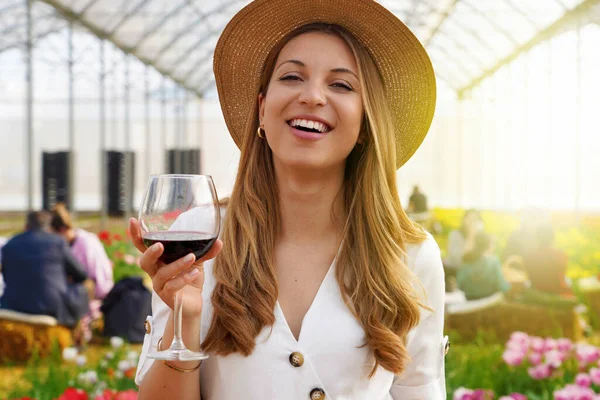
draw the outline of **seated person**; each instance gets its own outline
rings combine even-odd
[[[95,291],[93,298],[103,300],[114,285],[113,278],[113,269],[112,264],[104,248],[97,235],[79,228],[75,229],[71,221],[71,217],[64,204],[60,203],[55,206],[52,213],[51,228],[53,232],[58,234],[64,238],[70,246],[74,256],[84,268],[90,280],[94,281]]]
[[[427,201],[427,197],[420,191],[419,186],[414,186],[413,191],[409,199],[409,203],[407,211],[409,217],[414,221],[418,223],[426,222],[430,217]]]
[[[500,262],[498,258],[492,254],[493,250],[491,236],[481,231],[475,236],[473,249],[463,256],[463,264],[457,272],[457,283],[460,290],[464,292],[467,300],[474,300],[490,296],[498,292],[507,292],[510,288],[510,284],[504,279]]]
[[[568,256],[561,250],[557,249],[554,245],[554,231],[551,225],[546,224],[537,230],[537,248],[531,252],[525,257],[524,264],[524,268],[529,278],[531,284],[531,288],[540,291],[555,294],[568,294],[570,291],[565,280],[565,274],[568,264]]]
[[[444,262],[444,268],[457,270],[463,263],[463,256],[467,253],[471,251],[474,245],[475,237],[477,233],[484,230],[483,222],[479,211],[473,209],[469,209],[464,213],[460,228],[450,232],[448,239],[447,252],[447,256]]]
[[[74,257],[67,243],[59,236],[49,232],[50,216],[44,212],[30,212],[27,216],[26,230],[8,241],[1,249],[4,280],[7,286],[1,301],[2,308],[25,313],[51,316],[57,319],[59,324],[71,327],[76,325],[79,319],[88,312],[88,293],[82,283],[88,278],[83,267]]]

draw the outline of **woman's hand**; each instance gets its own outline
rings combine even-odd
[[[198,260],[191,254],[169,264],[162,263],[159,259],[164,250],[164,246],[159,242],[148,248],[144,245],[139,222],[135,218],[131,218],[129,224],[132,241],[136,248],[143,253],[140,259],[140,266],[152,278],[153,289],[162,300],[172,309],[174,308],[175,293],[182,289],[182,312],[184,317],[198,318],[201,314],[202,308],[202,292],[204,281],[204,273],[203,262],[213,258],[220,252],[223,243],[217,239],[209,252],[202,258]]]

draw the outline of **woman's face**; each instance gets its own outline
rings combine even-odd
[[[295,37],[283,47],[277,59],[266,96],[259,95],[260,124],[266,133],[266,137],[274,157],[276,167],[322,170],[343,167],[346,159],[356,144],[359,136],[363,110],[357,66],[351,50],[343,40],[336,36],[320,32],[310,32]]]

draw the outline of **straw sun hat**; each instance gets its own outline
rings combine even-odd
[[[235,143],[240,147],[250,113],[255,110],[263,65],[271,49],[290,32],[306,24],[319,22],[338,25],[349,31],[368,51],[382,74],[387,96],[392,113],[395,129],[397,152],[397,167],[402,166],[414,153],[425,138],[434,114],[436,95],[435,75],[429,57],[417,38],[395,15],[373,0],[255,0],[238,12],[226,26],[217,44],[214,55],[214,70],[219,97],[225,121]]]

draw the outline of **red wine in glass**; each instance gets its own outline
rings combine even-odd
[[[190,253],[194,253],[196,260],[200,259],[211,249],[217,238],[212,234],[203,232],[187,231],[157,231],[143,234],[143,242],[148,247],[158,242],[162,243],[164,250],[159,260],[166,264],[171,263],[185,256]]]
[[[151,175],[139,212],[139,218],[143,242],[147,247],[159,242],[163,244],[164,251],[160,258],[163,263],[169,264],[191,253],[198,259],[206,255],[215,243],[220,231],[221,214],[219,201],[212,178],[207,175],[165,174],[167,175]],[[153,359],[186,361],[207,359],[208,355],[200,351],[192,351],[185,346],[182,336],[183,301],[182,290],[178,290],[175,294],[173,309],[173,339],[169,349],[148,352],[148,357]]]

